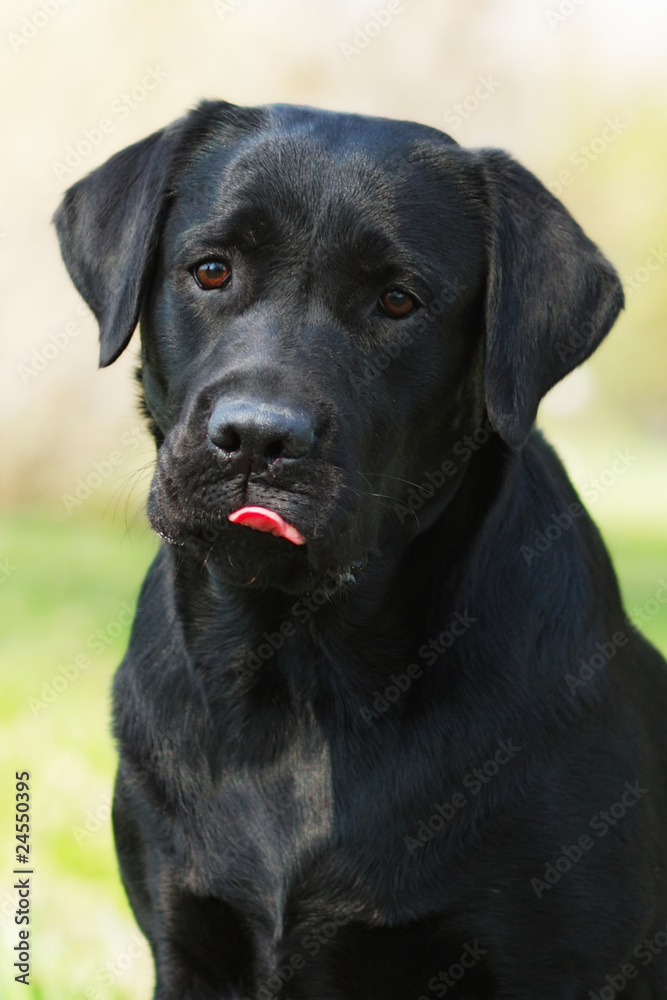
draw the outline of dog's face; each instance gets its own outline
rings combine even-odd
[[[298,589],[324,577],[332,585],[400,526],[391,501],[431,463],[435,447],[443,449],[480,421],[484,404],[469,374],[480,341],[485,262],[482,216],[457,195],[464,170],[459,150],[442,147],[443,164],[411,164],[418,134],[388,142],[376,122],[343,131],[326,116],[304,115],[277,129],[270,121],[239,142],[199,150],[177,186],[160,241],[155,273],[142,317],[147,399],[163,435],[149,507],[153,527],[174,542],[201,535],[219,555],[216,564],[237,582],[275,583]],[[305,546],[227,521],[230,513],[248,506],[271,510],[299,532]]]
[[[301,591],[323,582],[335,587],[369,556],[431,522],[466,470],[461,465],[415,521],[403,524],[393,509],[413,483],[421,483],[486,416],[511,447],[522,446],[543,393],[591,352],[614,320],[622,299],[614,272],[561,206],[527,172],[501,153],[463,150],[443,134],[415,124],[285,107],[245,109],[208,102],[173,126],[118,155],[69,191],[56,219],[64,256],[73,278],[100,320],[103,364],[111,363],[127,343],[141,308],[143,386],[159,449],[148,509],[155,530],[173,544],[199,544],[217,571],[237,585]]]

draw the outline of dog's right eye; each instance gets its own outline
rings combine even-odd
[[[418,301],[411,295],[402,289],[398,288],[391,288],[384,292],[379,301],[380,308],[383,313],[393,319],[400,319],[406,317],[418,307]]]
[[[205,290],[212,290],[222,287],[231,275],[231,269],[227,263],[221,260],[206,260],[195,266],[192,272],[195,279],[201,288]]]

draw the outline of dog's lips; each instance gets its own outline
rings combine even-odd
[[[261,532],[265,532],[284,539],[296,545],[305,545],[306,541],[299,531],[274,511],[260,506],[248,506],[239,509],[229,514],[228,519],[231,523],[237,523]]]

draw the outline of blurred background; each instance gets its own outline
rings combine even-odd
[[[123,652],[139,584],[156,547],[142,513],[154,453],[136,412],[132,351],[107,371],[97,372],[96,326],[65,275],[50,218],[65,188],[114,153],[175,118],[205,96],[243,104],[291,102],[414,120],[448,131],[462,144],[505,147],[543,180],[615,263],[626,285],[627,309],[598,353],[545,398],[538,418],[561,455],[612,550],[631,618],[667,652],[667,605],[660,600],[667,577],[667,337],[667,9],[657,0],[174,0],[3,0],[0,23],[3,158],[0,209],[0,298],[3,362],[0,374],[0,596],[2,671],[0,678],[0,943],[3,997],[126,1000],[150,996],[151,972],[147,949],[131,918],[116,872],[108,817],[115,759],[108,719],[110,678]],[[8,973],[14,944],[13,833],[14,771],[31,771],[33,884],[32,985],[19,986]]]

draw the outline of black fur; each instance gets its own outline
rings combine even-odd
[[[177,123],[122,152],[69,190],[55,220],[71,278],[100,319],[102,366],[114,360],[127,344],[141,310],[143,394],[159,450],[148,515],[165,542],[143,586],[130,646],[115,682],[115,730],[121,752],[113,821],[122,874],[134,911],[154,951],[157,999],[421,1000],[450,995],[466,1000],[577,1000],[616,988],[628,1000],[667,997],[665,858],[667,681],[661,656],[629,625],[605,548],[553,452],[532,427],[541,395],[594,350],[623,306],[617,274],[562,207],[532,175],[498,150],[464,150],[442,133],[414,124],[282,106],[248,109],[208,101]],[[306,538],[302,546],[227,522],[229,512],[258,503],[277,512]],[[221,447],[228,426],[212,427],[230,400],[251,414],[253,435],[289,423],[277,442]],[[204,292],[191,273],[207,257],[232,267],[225,288]],[[387,288],[403,288],[419,305],[403,319],[391,318],[377,304]],[[295,450],[290,422],[298,419],[308,445]],[[535,549],[536,532],[551,542]]]

